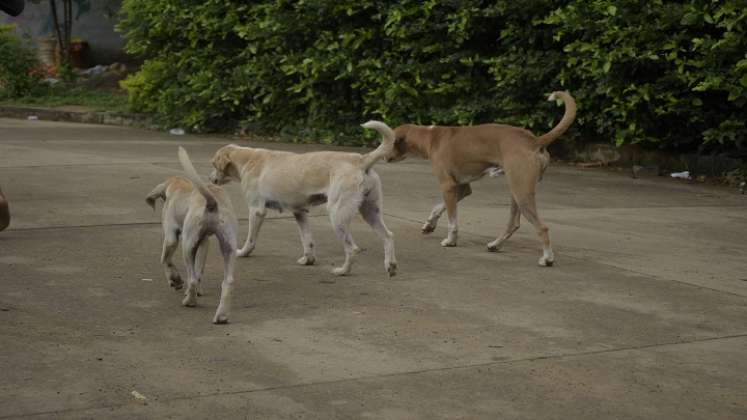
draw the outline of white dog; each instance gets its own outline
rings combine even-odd
[[[188,280],[187,289],[182,304],[191,307],[196,305],[200,278],[203,272],[208,246],[208,236],[213,235],[217,236],[224,261],[224,278],[221,288],[220,302],[212,322],[218,324],[227,323],[231,304],[231,296],[234,280],[233,276],[237,241],[238,224],[228,194],[219,186],[207,185],[196,172],[185,150],[179,146],[179,159],[188,179],[181,177],[172,177],[155,187],[145,200],[155,211],[155,204],[158,198],[163,199],[162,220],[164,239],[161,261],[165,268],[166,277],[172,287],[178,290],[182,288],[182,279],[172,261],[172,257],[180,241],[185,262]]]
[[[393,236],[384,223],[382,215],[382,194],[380,178],[372,169],[373,165],[391,151],[394,141],[394,133],[386,124],[376,121],[368,121],[363,127],[377,130],[383,137],[382,145],[368,154],[337,152],[317,152],[298,154],[289,152],[228,145],[218,150],[212,160],[214,169],[210,176],[212,183],[224,184],[232,180],[239,181],[249,205],[249,233],[245,244],[238,252],[238,256],[248,256],[255,248],[259,230],[268,208],[282,211],[287,210],[293,213],[298,224],[304,253],[297,263],[311,266],[315,261],[314,245],[308,225],[307,208],[325,203],[336,234],[343,243],[345,251],[345,263],[332,271],[336,275],[345,275],[350,272],[354,255],[359,251],[349,231],[349,224],[358,211],[384,242],[384,265],[389,276],[395,276],[397,267]]]

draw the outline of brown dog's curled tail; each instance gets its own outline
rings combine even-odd
[[[218,206],[216,198],[209,189],[207,185],[197,173],[185,149],[180,146],[178,153],[179,160],[187,176],[194,186],[206,200],[206,210],[209,212],[213,212],[217,211]]]
[[[384,157],[393,150],[395,139],[395,133],[388,125],[380,121],[371,120],[361,125],[362,127],[375,130],[381,134],[383,138],[381,145],[373,151],[363,156],[363,166],[364,172],[368,170],[379,160]]]
[[[561,98],[565,105],[565,112],[563,117],[561,120],[552,130],[537,138],[536,142],[538,148],[546,147],[564,133],[571,125],[575,120],[577,108],[576,103],[574,99],[569,92],[563,91],[555,91],[548,97],[548,101],[554,101]]]

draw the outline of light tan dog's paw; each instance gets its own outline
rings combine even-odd
[[[501,247],[499,244],[494,241],[493,242],[489,242],[486,246],[488,251],[491,252],[496,252],[500,251]]]
[[[448,238],[444,238],[446,239],[442,240],[441,245],[443,247],[454,247],[458,244],[457,243],[456,239]]]
[[[297,264],[306,266],[313,265],[315,262],[315,257],[313,256],[302,256],[297,260]]]

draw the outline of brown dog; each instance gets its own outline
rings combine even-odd
[[[549,156],[546,147],[566,131],[576,117],[576,102],[568,92],[553,92],[548,100],[562,99],[565,104],[565,112],[561,121],[550,131],[542,136],[536,137],[526,129],[506,125],[490,124],[463,127],[403,125],[395,129],[396,136],[393,151],[386,157],[388,161],[399,161],[410,155],[431,160],[433,172],[438,178],[443,195],[443,202],[436,205],[422,228],[423,234],[433,232],[441,215],[445,209],[449,217],[448,236],[440,244],[445,247],[457,246],[457,202],[471,194],[470,183],[498,170],[505,171],[512,197],[511,212],[507,228],[501,236],[486,245],[490,251],[497,251],[506,240],[518,229],[521,214],[535,227],[543,245],[543,255],[539,260],[540,266],[552,266],[554,259],[547,228],[541,221],[537,212],[535,200],[535,189],[549,163]]]
[[[7,200],[4,195],[0,188],[0,231],[1,231],[8,227],[10,223],[10,217],[9,206]]]

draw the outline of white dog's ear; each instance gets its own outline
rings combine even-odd
[[[224,149],[219,152],[214,158],[212,163],[215,168],[224,173],[227,167],[231,162],[230,151]]]

